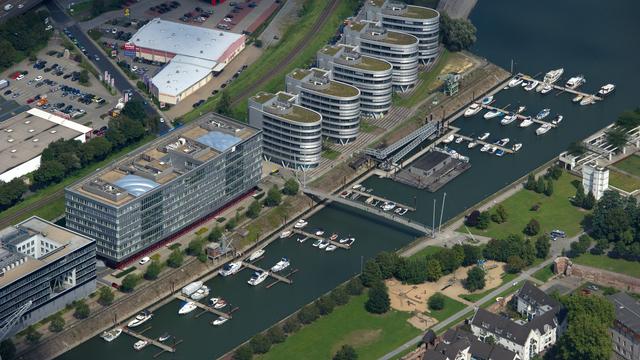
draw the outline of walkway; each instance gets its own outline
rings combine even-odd
[[[175,347],[171,347],[156,340],[145,336],[140,333],[135,332],[130,329],[127,327],[123,327],[122,330],[124,333],[141,340],[147,341],[150,344],[159,348],[164,351],[171,352],[175,352]]]
[[[294,232],[309,238],[312,238],[317,240],[326,241],[333,245],[334,245],[339,248],[346,249],[350,249],[350,246],[345,244],[341,243],[328,239],[326,239],[320,236],[297,229],[293,229]]]
[[[273,272],[259,267],[250,263],[242,261],[242,266],[249,268],[256,271],[267,272],[269,276],[270,276],[280,281],[284,282],[288,284],[292,284],[293,281],[287,277],[281,276]]]

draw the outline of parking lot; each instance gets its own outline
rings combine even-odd
[[[60,40],[53,38],[48,46],[37,55],[38,62],[30,62],[25,60],[2,73],[0,78],[9,80],[10,86],[0,90],[1,95],[8,100],[13,100],[20,104],[38,108],[60,116],[66,117],[90,127],[97,129],[107,125],[108,121],[107,113],[117,102],[117,97],[110,94],[99,81],[90,75],[90,83],[86,86],[79,84],[79,77],[82,69],[77,62],[64,56],[64,50]]]

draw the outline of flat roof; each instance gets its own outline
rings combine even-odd
[[[258,96],[262,101],[255,100],[263,105],[263,111],[268,113],[293,122],[304,123],[313,123],[322,121],[322,116],[317,112],[292,103],[296,96],[282,91],[281,91],[276,94],[261,92],[255,95],[252,99],[256,99]]]
[[[608,298],[613,304],[615,309],[616,319],[618,321],[628,328],[635,332],[635,334],[640,334],[640,302],[627,294],[623,292],[621,292],[608,296]]]
[[[155,18],[138,30],[132,37],[130,41],[138,47],[142,47],[157,50],[169,52],[175,54],[189,56],[218,62],[227,49],[235,42],[240,39],[244,38],[244,35],[209,28],[193,26],[175,22],[163,20],[159,18]]]
[[[346,65],[364,70],[375,71],[391,70],[393,66],[387,61],[375,58],[358,53],[353,46],[345,45],[334,45],[336,46],[327,45],[319,51],[323,53],[332,56],[334,56],[344,49],[339,58],[343,61],[337,62],[342,65]]]
[[[360,92],[356,87],[340,82],[329,79],[329,72],[325,70],[317,68],[313,68],[311,69],[296,69],[287,75],[297,80],[302,81],[303,87],[310,90],[327,95],[339,97],[356,97]],[[320,80],[322,84],[315,83]]]
[[[259,130],[248,125],[233,120],[214,113],[210,113],[198,119],[165,135],[110,164],[99,171],[71,185],[67,189],[117,207],[124,205],[134,199],[158,188],[188,173],[192,168],[185,165],[187,159],[197,167],[227,152],[232,146],[257,134]]]
[[[152,82],[158,89],[159,93],[171,96],[177,96],[179,95],[209,75],[213,70],[217,62],[204,59],[193,58],[181,55],[176,55],[163,69],[152,78]]]
[[[373,24],[366,22],[355,22],[350,25],[350,29],[360,33],[360,37],[364,39],[395,45],[407,45],[416,44],[420,41],[418,38],[412,35],[396,31],[388,30],[382,27],[373,25]]]
[[[431,19],[440,15],[436,10],[429,8],[420,6],[412,5],[408,5],[404,3],[396,1],[389,1],[382,9],[383,14],[398,16],[415,19]],[[402,9],[396,10],[392,9],[400,7]]]

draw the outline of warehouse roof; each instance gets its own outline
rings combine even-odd
[[[152,78],[152,82],[158,89],[159,93],[172,96],[177,96],[201,80],[208,76],[216,65],[215,61],[190,57],[181,55],[176,55],[161,71]]]

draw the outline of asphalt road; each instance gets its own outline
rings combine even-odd
[[[0,23],[5,21],[11,18],[22,14],[34,7],[42,2],[42,0],[0,0]],[[10,11],[5,11],[4,8],[7,4],[13,5],[13,7]],[[22,3],[23,8],[17,7]]]

